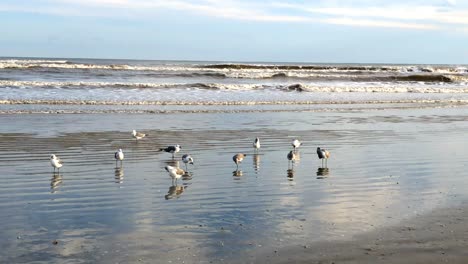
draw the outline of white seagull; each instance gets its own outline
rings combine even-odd
[[[246,155],[246,154],[239,153],[235,155],[234,154],[233,158],[232,158],[235,163],[237,167],[237,171],[239,169],[239,165],[243,160]]]
[[[117,167],[117,162],[120,161],[120,165],[122,166],[122,162],[124,158],[124,154],[122,150],[123,149],[119,149],[116,153],[115,151],[114,157],[116,161],[116,165]]]
[[[186,170],[188,170],[187,166],[189,165],[187,164],[192,164],[193,166],[194,162],[194,161],[191,155],[187,154],[186,154],[182,156],[182,160],[185,164],[186,168]]]
[[[182,177],[185,173],[185,171],[179,168],[175,167],[174,167],[167,165],[165,168],[165,169],[169,174],[169,175],[173,180],[173,181],[178,179]]]
[[[132,133],[132,135],[136,140],[137,141],[147,136],[149,134],[140,133],[135,130],[133,130]]]
[[[296,149],[300,147],[302,144],[298,139],[294,139],[292,143],[292,145],[294,149],[295,152],[296,150]]]
[[[53,153],[50,157],[50,160],[51,164],[54,168],[54,173],[56,168],[57,168],[59,172],[59,169],[63,166],[63,162],[55,155]]]
[[[174,158],[174,154],[180,151],[181,150],[181,146],[179,145],[175,145],[173,146],[167,146],[169,147],[159,149],[159,151],[163,151],[165,152],[172,153],[172,158]]]
[[[254,140],[253,146],[256,151],[258,151],[259,148],[260,150],[260,141],[258,137],[256,137],[255,142]]]

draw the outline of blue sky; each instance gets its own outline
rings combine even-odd
[[[195,60],[252,61],[400,63],[433,63],[468,64],[468,1],[452,0],[397,0],[393,1],[369,0],[290,1],[270,0],[111,0],[1,0],[0,8],[0,56],[67,57],[106,58]]]

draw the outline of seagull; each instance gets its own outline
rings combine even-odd
[[[236,163],[237,167],[237,171],[239,167],[239,162],[240,164],[243,160],[245,156],[248,156],[245,154],[239,153],[235,155],[234,155],[232,159],[234,159],[232,160]]]
[[[149,134],[147,134],[136,132],[136,130],[133,130],[132,133],[132,135],[136,140],[137,141],[147,136]]]
[[[289,165],[289,163],[292,162],[294,164],[295,163],[297,158],[297,154],[293,151],[290,151],[287,155],[288,163],[288,167]]]
[[[294,139],[292,143],[292,145],[294,149],[295,152],[296,150],[296,149],[300,147],[302,144],[298,139]]]
[[[253,147],[254,147],[257,152],[259,148],[260,150],[260,141],[258,137],[256,137],[255,142],[254,140]]]
[[[318,146],[317,151],[318,158],[322,160],[322,168],[323,166],[323,160],[325,160],[325,166],[327,166],[327,161],[330,156],[330,152],[324,149],[322,149],[319,147]]]
[[[51,164],[54,168],[54,173],[56,168],[57,168],[59,172],[59,169],[63,166],[63,162],[55,155],[53,153],[50,157],[50,160]]]
[[[120,150],[119,148],[118,152],[115,152],[114,156],[116,160],[116,166],[117,168],[117,163],[119,160],[122,167],[122,162],[124,158],[124,154],[121,148]]]
[[[181,147],[180,145],[176,145],[172,146],[167,146],[169,147],[159,149],[159,151],[164,151],[170,153],[172,153],[172,158],[174,158],[174,154],[180,151]]]
[[[189,166],[186,164],[192,164],[193,166],[194,162],[194,161],[192,157],[190,156],[192,155],[186,154],[182,156],[182,160],[185,164],[186,168],[186,170],[188,170],[187,166]]]
[[[165,169],[169,174],[169,175],[173,180],[173,181],[178,179],[182,177],[185,173],[185,171],[177,167],[173,167],[168,165],[165,168]]]

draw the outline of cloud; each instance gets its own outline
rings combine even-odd
[[[397,1],[390,4],[386,1],[353,0],[349,1],[319,1],[308,4],[299,4],[287,1],[277,2],[230,0],[173,0],[169,1],[157,0],[38,0],[36,6],[12,3],[6,6],[0,6],[0,11],[36,12],[58,15],[61,11],[63,15],[103,16],[136,14],[149,16],[162,13],[165,9],[203,16],[234,20],[287,23],[321,23],[348,26],[394,28],[416,30],[432,30],[441,28],[451,24],[462,25],[468,25],[468,9],[456,8],[457,1],[453,0],[444,0],[438,4],[430,4],[431,1],[411,1],[405,2]]]
[[[372,27],[397,28],[406,29],[413,29],[432,30],[440,28],[434,25],[426,24],[405,23],[401,22],[389,21],[382,20],[382,21],[377,20],[363,19],[339,18],[332,18],[323,20],[321,20],[325,23],[351,26]]]

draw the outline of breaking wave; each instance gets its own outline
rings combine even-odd
[[[286,74],[277,71],[321,72],[368,73],[384,72],[395,73],[443,73],[461,74],[468,73],[468,68],[464,66],[435,66],[413,65],[324,65],[320,64],[304,65],[286,65],[264,64],[176,64],[146,65],[142,64],[138,65],[123,64],[106,64],[104,60],[102,63],[92,63],[74,62],[67,60],[61,60],[39,59],[35,60],[31,59],[0,59],[0,69],[17,69],[40,68],[88,69],[121,70],[148,71],[179,71],[183,72],[192,71],[206,71],[211,70],[211,73],[201,73],[204,74],[214,74],[216,77],[219,72],[224,73],[229,73],[233,71],[242,71],[244,70],[257,72],[266,71],[273,72],[273,74]]]
[[[468,100],[459,99],[439,100],[436,99],[432,100],[428,99],[408,100],[365,100],[353,101],[355,100],[347,101],[299,101],[295,100],[285,101],[107,101],[85,100],[57,100],[27,99],[19,100],[9,99],[1,100],[0,98],[0,105],[19,105],[17,104],[32,105],[130,105],[134,106],[145,105],[175,105],[198,106],[224,106],[247,105],[317,105],[328,104],[332,105],[351,104],[409,104],[413,103],[418,104],[468,104]]]
[[[221,90],[243,91],[258,90],[287,91],[310,92],[319,92],[336,93],[353,92],[376,93],[468,93],[468,86],[454,86],[406,85],[397,85],[377,83],[359,83],[355,85],[337,84],[327,83],[322,85],[318,84],[240,84],[208,83],[142,83],[108,82],[54,82],[32,81],[18,81],[0,80],[0,87],[9,88],[50,88],[73,89],[87,89],[100,88],[123,89],[188,89]],[[416,80],[420,77],[411,77]]]

